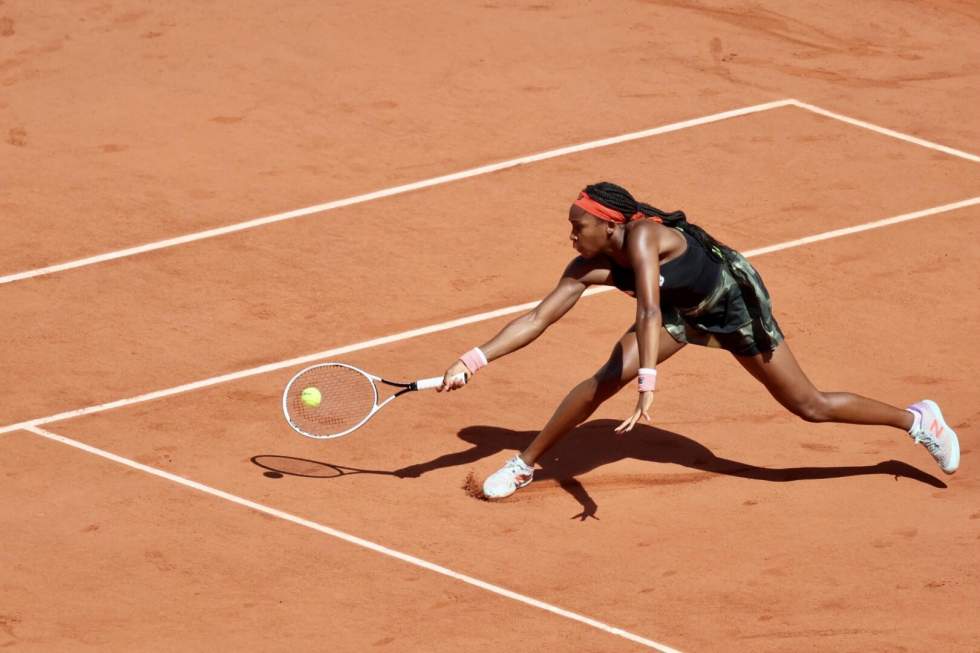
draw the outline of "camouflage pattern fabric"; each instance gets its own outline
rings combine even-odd
[[[703,346],[722,348],[740,356],[753,356],[773,350],[785,338],[772,314],[770,296],[759,274],[744,256],[732,251],[726,263],[722,268],[717,286],[709,296],[696,307],[690,309],[662,306],[663,326],[676,341]],[[736,273],[744,279],[748,288],[753,293],[760,310],[760,316],[753,318],[743,296],[743,291],[736,279]]]

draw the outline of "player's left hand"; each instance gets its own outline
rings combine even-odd
[[[645,392],[640,392],[638,399],[637,406],[633,414],[613,430],[619,434],[631,431],[641,417],[646,421],[650,422],[649,410],[652,406],[654,398],[654,391],[647,391]]]

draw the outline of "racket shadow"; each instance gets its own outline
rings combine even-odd
[[[289,456],[269,454],[251,456],[251,462],[257,466],[265,470],[264,475],[270,478],[280,478],[284,476],[325,479],[355,474],[371,474],[392,476],[396,474],[390,471],[356,468],[319,461]]]

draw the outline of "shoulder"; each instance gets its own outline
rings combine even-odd
[[[577,256],[569,262],[562,275],[562,279],[582,283],[586,285],[603,285],[607,283],[614,266],[610,260],[604,256],[600,256],[592,258],[586,258],[582,256]]]
[[[631,223],[627,226],[628,232],[627,250],[631,258],[642,257],[649,255],[659,255],[664,241],[667,236],[669,229],[660,223],[653,220],[641,220]]]
[[[665,226],[659,221],[652,219],[644,219],[631,222],[626,225],[630,238],[634,238],[636,236],[640,236],[650,238],[658,238],[667,232],[669,228]]]

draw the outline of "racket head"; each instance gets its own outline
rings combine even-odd
[[[295,374],[284,389],[282,403],[284,416],[289,426],[302,435],[316,439],[329,439],[341,437],[354,431],[368,421],[378,409],[379,394],[374,381],[379,379],[356,367],[341,363],[325,363],[308,367]],[[320,405],[311,406],[304,402],[301,397],[303,389],[316,388],[320,393]]]

